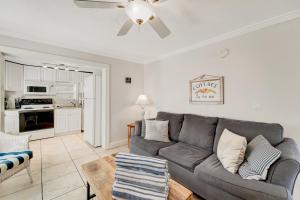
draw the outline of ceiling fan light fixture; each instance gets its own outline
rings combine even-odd
[[[130,2],[126,8],[126,12],[130,19],[135,23],[139,25],[141,25],[147,22],[151,16],[153,16],[154,13],[150,5],[147,1],[141,0],[132,0],[134,1],[130,1]]]

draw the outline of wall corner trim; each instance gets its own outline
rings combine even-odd
[[[188,46],[171,52],[152,59],[150,61],[150,59],[144,62],[144,64],[148,64],[165,59],[169,57],[170,57],[190,51],[212,44],[236,37],[249,33],[254,32],[258,30],[263,29],[267,27],[285,22],[291,20],[295,19],[300,17],[300,9],[295,10],[278,16],[267,19],[257,23],[251,24],[223,34],[221,34],[215,37],[202,41],[191,46]]]

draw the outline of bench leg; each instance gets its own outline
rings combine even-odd
[[[97,196],[94,194],[91,195],[90,192],[90,186],[88,182],[87,183],[87,200],[89,200],[95,197]]]
[[[26,168],[28,175],[30,179],[30,183],[33,183],[33,179],[30,166],[30,162]]]

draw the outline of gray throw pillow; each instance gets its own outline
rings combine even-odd
[[[179,114],[164,112],[158,112],[157,115],[156,120],[160,120],[163,121],[168,120],[169,122],[169,136],[172,141],[178,141],[178,137],[181,129],[184,116],[183,114]]]
[[[169,121],[165,121],[149,120],[145,120],[146,127],[146,131],[145,138],[143,139],[150,140],[165,142],[170,142],[168,134],[168,129]]]
[[[278,149],[274,148],[263,136],[259,135],[250,142],[247,147],[246,155],[246,159],[239,169],[239,173],[243,179],[256,180],[266,180],[268,172],[268,170],[273,163],[280,157],[281,153]],[[249,145],[249,150],[248,148]]]

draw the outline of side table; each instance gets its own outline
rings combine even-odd
[[[128,147],[130,147],[130,142],[131,133],[132,129],[134,133],[135,129],[135,123],[129,123],[128,125],[127,123],[128,133]]]

